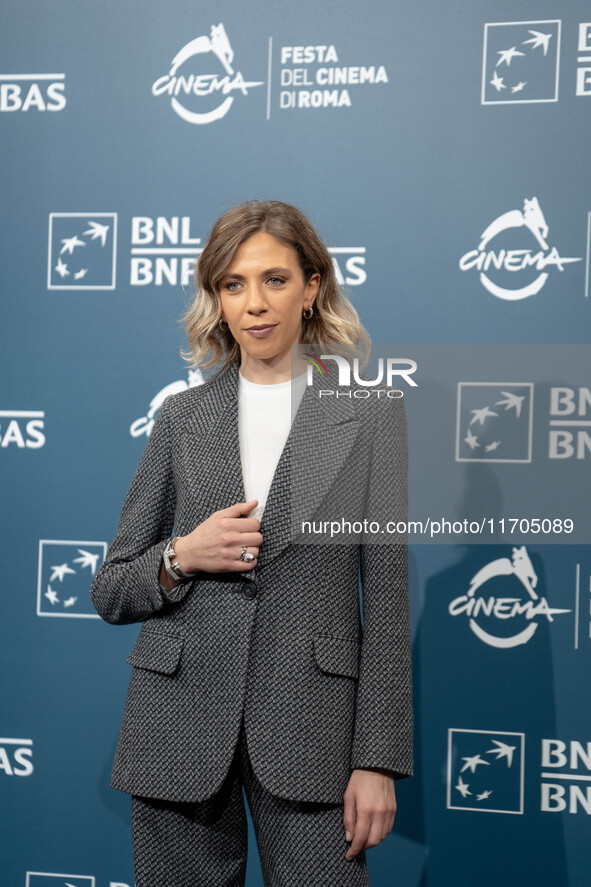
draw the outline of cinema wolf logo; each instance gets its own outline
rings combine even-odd
[[[534,635],[541,621],[554,622],[554,616],[570,613],[569,609],[552,608],[545,597],[537,591],[538,577],[525,545],[512,547],[511,558],[501,557],[486,563],[471,579],[466,593],[457,597],[449,604],[448,611],[452,617],[467,618],[470,629],[481,642],[498,649],[508,649],[528,643]]]
[[[547,282],[551,273],[564,272],[566,265],[582,261],[580,257],[562,257],[555,246],[548,243],[549,226],[536,196],[524,199],[522,208],[511,209],[495,218],[482,232],[478,247],[465,253],[458,262],[462,271],[478,271],[481,285],[495,297],[508,301],[522,300],[538,294]]]
[[[201,385],[205,380],[204,376],[200,369],[189,369],[187,382],[183,379],[177,380],[168,384],[158,391],[149,404],[148,409],[145,415],[133,421],[129,430],[130,435],[135,438],[143,436],[149,437],[155,423],[156,417],[163,403],[166,398],[191,388]]]
[[[249,89],[264,85],[264,81],[246,81],[239,70],[234,69],[234,53],[224,26],[220,24],[211,26],[209,35],[202,35],[188,42],[173,58],[169,73],[156,79],[152,86],[153,96],[169,95],[171,107],[186,122],[199,125],[207,124],[223,118],[228,112],[237,93],[247,97]],[[204,64],[212,69],[204,72],[202,68]]]

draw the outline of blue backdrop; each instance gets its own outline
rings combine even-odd
[[[213,2],[5,0],[1,33],[0,113],[3,194],[0,452],[3,498],[0,759],[1,883],[15,887],[132,887],[130,800],[107,784],[130,671],[125,661],[139,628],[106,626],[92,611],[87,589],[115,531],[124,496],[164,395],[201,381],[178,356],[185,337],[178,321],[191,295],[190,268],[214,220],[227,208],[251,197],[280,199],[302,207],[331,248],[337,270],[373,340],[379,343],[468,344],[589,343],[591,11],[583,0],[488,0],[427,3]],[[589,709],[591,546],[553,528],[533,539],[519,523],[510,538],[493,545],[418,538],[410,551],[415,682],[417,776],[398,784],[399,809],[394,833],[369,855],[373,886],[437,887],[534,883],[578,887],[588,884],[591,799],[591,717]],[[567,518],[564,512],[508,514],[502,493],[514,483],[536,492],[548,482],[590,493],[591,379],[564,362],[550,361],[546,376],[510,375],[500,349],[496,373],[468,363],[441,375],[443,421],[432,422],[410,397],[411,493],[422,494],[431,452],[443,470],[460,471],[468,492],[463,500],[496,517]],[[525,397],[534,418],[507,458],[496,430],[478,422],[460,430],[460,416],[507,401],[508,393]],[[262,884],[253,840],[247,885]]]

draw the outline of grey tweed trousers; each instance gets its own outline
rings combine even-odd
[[[347,848],[343,823],[343,805],[284,800],[267,792],[253,773],[248,754],[243,722],[230,770],[220,790],[207,800],[196,803],[182,803],[132,796],[132,828],[136,887],[242,887],[245,883],[247,846],[247,824],[242,787],[246,794],[256,835],[265,887],[370,887],[364,850],[350,862],[345,859]]]

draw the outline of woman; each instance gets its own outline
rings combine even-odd
[[[301,488],[306,503],[321,495],[320,488],[355,487],[349,467],[368,449],[388,454],[388,472],[397,478],[398,511],[405,506],[406,441],[403,400],[389,400],[384,410],[369,404],[361,423],[343,398],[320,401],[306,383],[305,362],[290,363],[293,344],[360,347],[369,341],[352,306],[337,288],[331,258],[312,226],[298,210],[284,203],[251,201],[227,212],[217,221],[195,268],[196,298],[185,319],[193,358],[200,367],[223,362],[222,370],[205,384],[165,399],[124,504],[117,534],[92,585],[91,596],[98,613],[110,623],[144,622],[128,661],[133,667],[111,784],[131,794],[136,887],[244,885],[246,858],[246,824],[242,786],[249,801],[266,887],[369,884],[364,850],[378,844],[392,829],[395,811],[395,781],[412,771],[409,636],[405,545],[297,545],[290,536],[291,492]],[[292,448],[297,428],[315,436],[304,465],[295,465]],[[362,578],[364,623],[361,629],[358,576]],[[298,408],[292,425],[291,398]]]

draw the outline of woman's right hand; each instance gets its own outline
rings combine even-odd
[[[214,573],[231,571],[240,572],[248,571],[256,567],[260,546],[263,542],[259,519],[246,517],[259,502],[255,499],[245,503],[241,502],[215,512],[186,536],[178,538],[175,544],[176,559],[183,571],[189,573],[200,571]],[[254,560],[247,562],[239,559],[243,549],[254,555]]]

